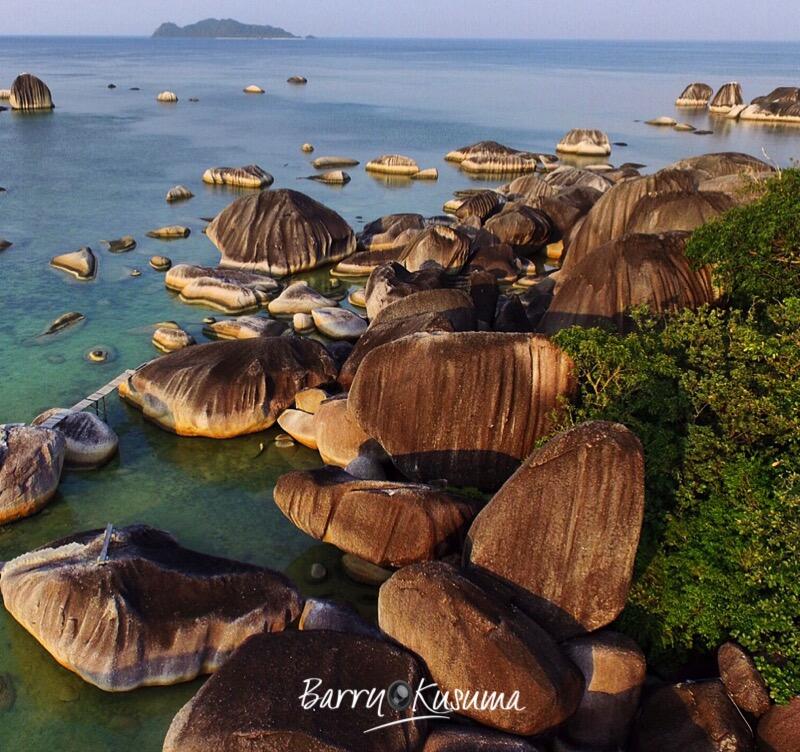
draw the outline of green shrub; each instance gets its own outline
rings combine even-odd
[[[626,424],[641,437],[646,453],[646,512],[634,583],[619,626],[640,641],[654,664],[671,665],[695,650],[712,650],[731,637],[752,652],[777,702],[800,694],[800,267],[800,174],[789,170],[769,184],[763,197],[751,206],[736,210],[693,234],[689,253],[698,261],[712,263],[728,295],[729,305],[684,312],[659,319],[642,310],[634,313],[634,332],[624,337],[605,330],[575,328],[556,334],[555,341],[574,357],[580,384],[579,400],[567,412],[567,425],[593,419],[615,420]],[[769,233],[750,226],[770,210],[777,211]],[[762,272],[771,255],[773,268]]]

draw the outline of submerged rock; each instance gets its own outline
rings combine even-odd
[[[608,137],[603,131],[590,129],[572,129],[561,139],[556,148],[557,152],[587,156],[606,156],[611,154],[611,146]]]
[[[580,700],[583,680],[576,668],[565,658],[552,638],[532,620],[521,613],[505,606],[450,566],[441,562],[429,562],[405,567],[390,578],[380,589],[378,609],[380,630],[424,659],[434,680],[442,692],[501,693],[506,697],[506,707],[487,707],[480,703],[463,703],[461,714],[492,728],[526,736],[545,732],[558,726],[574,712]],[[515,708],[508,706],[516,692]]]
[[[15,79],[9,93],[9,101],[12,109],[21,111],[50,110],[54,107],[50,90],[44,82],[32,74],[24,73]]]
[[[280,631],[299,615],[303,600],[291,582],[281,574],[252,565],[205,555],[181,547],[170,534],[142,525],[113,529],[104,564],[98,561],[103,549],[104,531],[98,530],[73,535],[14,559],[4,566],[0,586],[6,609],[65,667],[105,691],[126,691],[143,686],[179,683],[217,670],[246,639],[255,633]]]
[[[135,249],[137,244],[135,238],[131,236],[124,236],[120,238],[108,241],[104,241],[104,243],[110,252],[115,253],[129,252]]]
[[[612,622],[624,608],[631,580],[644,511],[644,462],[641,444],[634,434],[619,424],[592,421],[558,435],[526,459],[521,468],[508,480],[478,516],[469,530],[467,552],[470,565],[513,587],[525,608],[552,634],[561,639],[600,628]]]
[[[302,76],[292,76],[287,79],[287,83],[295,85],[304,85],[308,83],[307,77]]]
[[[313,708],[304,709],[302,699],[303,691],[332,692],[334,698],[341,692],[378,692],[401,680],[416,689],[426,674],[419,660],[404,650],[385,641],[365,636],[332,631],[287,631],[276,635],[257,635],[248,640],[176,715],[166,735],[163,752],[220,752],[224,750],[305,750],[317,752],[417,752],[426,734],[426,720],[415,720],[412,706],[400,711],[392,709],[383,696],[380,709],[364,701],[327,704],[316,702]],[[365,730],[386,725],[381,729],[364,734]],[[320,683],[316,685],[311,677],[319,677]]]
[[[345,185],[351,181],[350,175],[346,172],[342,170],[331,170],[319,174],[311,176],[307,179],[329,185]]]
[[[676,107],[706,107],[713,94],[713,89],[708,84],[702,83],[693,83],[688,85],[677,99],[675,103]]]
[[[35,427],[58,415],[62,418],[53,429],[62,435],[65,441],[65,466],[72,469],[95,469],[105,464],[117,453],[119,441],[116,433],[96,415],[85,411],[75,412],[60,408],[53,408],[37,416],[32,423]]]
[[[398,155],[384,155],[368,162],[365,169],[369,172],[384,174],[404,176],[411,176],[419,172],[420,169],[416,161],[409,157]]]
[[[190,189],[182,185],[178,185],[169,190],[166,196],[166,202],[171,203],[188,200],[194,197],[194,195]]]
[[[89,280],[95,277],[97,265],[97,260],[92,250],[88,247],[84,247],[76,251],[66,253],[53,257],[50,262],[50,266],[66,271],[81,280]]]
[[[147,233],[147,237],[158,239],[170,239],[185,238],[189,236],[191,231],[186,227],[178,225],[174,225],[157,228]]]
[[[249,85],[243,89],[244,93],[249,94],[264,94],[265,90],[259,86],[255,85]]]
[[[51,323],[44,332],[45,335],[56,333],[85,320],[85,316],[79,312],[69,312],[60,316]]]
[[[180,435],[225,438],[261,431],[273,425],[280,413],[292,404],[295,395],[300,389],[334,381],[337,369],[323,345],[307,339],[279,336],[220,342],[194,346],[155,360],[140,369],[119,387],[120,396],[141,409],[147,417],[162,427]]]
[[[667,127],[672,127],[676,125],[677,121],[673,118],[669,116],[661,116],[645,121],[645,123],[652,126]]]
[[[431,560],[459,550],[467,527],[477,510],[474,503],[443,490],[419,484],[398,482],[360,480],[345,472],[332,468],[318,470],[295,472],[284,475],[278,480],[274,492],[275,503],[292,523],[307,534],[379,566],[404,566],[413,562]]]
[[[11,247],[13,243],[1,237],[0,238],[0,252],[4,251]]]
[[[57,489],[64,461],[66,447],[63,435],[53,430],[16,424],[0,425],[0,525],[37,513],[50,501]],[[8,563],[3,568],[4,579],[8,570]]]
[[[203,183],[214,185],[224,185],[238,187],[258,189],[270,187],[274,181],[274,177],[255,164],[241,167],[215,167],[207,169],[202,176]]]
[[[207,236],[215,244],[222,254],[221,266],[248,269],[279,276],[310,270],[322,265],[340,260],[354,251],[356,244],[354,233],[347,223],[335,212],[302,193],[290,190],[263,191],[239,199],[222,211],[207,228]]]
[[[555,411],[574,389],[571,359],[544,337],[532,335],[469,332],[413,334],[377,348],[367,355],[358,368],[348,400],[352,414],[362,429],[380,443],[397,467],[409,478],[421,481],[443,479],[454,485],[492,490],[500,486],[533,450],[537,440],[552,430]]]

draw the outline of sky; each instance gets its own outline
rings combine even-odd
[[[149,35],[161,22],[172,21],[182,25],[209,17],[230,17],[243,22],[281,26],[299,35],[366,37],[557,38],[759,40],[800,40],[800,17],[796,0],[587,0],[267,0],[59,0],[0,0],[1,34],[126,35]]]

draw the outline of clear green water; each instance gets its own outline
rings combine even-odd
[[[683,112],[678,117],[716,132],[705,138],[649,127],[634,121],[674,112],[672,102],[690,80],[742,81],[747,99],[797,79],[800,45],[585,43],[348,40],[303,42],[113,39],[24,39],[0,38],[0,89],[24,69],[38,74],[50,85],[58,108],[50,115],[0,117],[0,214],[0,234],[15,244],[0,256],[0,422],[27,421],[46,408],[71,405],[123,371],[156,355],[150,341],[153,323],[173,318],[201,340],[201,320],[209,311],[183,305],[163,288],[163,276],[147,266],[148,256],[162,252],[177,262],[216,264],[218,253],[202,234],[202,217],[214,215],[237,195],[201,184],[202,170],[213,165],[257,163],[275,175],[277,187],[299,188],[336,209],[355,226],[388,212],[438,213],[454,190],[475,184],[441,159],[449,149],[484,138],[548,152],[570,127],[599,127],[630,146],[614,151],[612,162],[639,161],[654,169],[682,157],[707,151],[734,150],[768,154],[781,165],[800,153],[800,129],[740,125]],[[97,473],[65,473],[57,498],[38,516],[0,528],[0,561],[70,533],[106,525],[143,522],[169,530],[189,547],[291,571],[309,593],[350,598],[366,611],[374,606],[374,592],[349,584],[337,571],[335,550],[316,546],[282,517],[270,498],[275,479],[287,470],[319,465],[317,454],[303,448],[279,449],[271,442],[277,431],[226,442],[178,438],[162,432],[113,397],[108,400],[108,420],[121,437],[120,457]],[[201,683],[110,696],[62,669],[0,608],[0,674],[10,674],[17,697],[12,709],[0,712],[0,751],[39,752],[50,749],[157,752],[172,716]],[[307,140],[317,145],[317,154],[345,154],[363,161],[386,152],[404,152],[441,171],[440,182],[387,184],[352,168],[353,181],[341,190],[297,179],[313,173],[299,146]],[[89,244],[99,255],[99,278],[84,284],[46,266],[50,256]],[[36,338],[52,319],[71,309],[85,313],[87,321],[54,337]],[[146,239],[147,230],[174,222],[191,227],[191,238],[167,243]],[[99,241],[133,233],[140,245],[133,253],[111,255]],[[325,560],[334,576],[316,588],[303,580],[311,560]],[[197,194],[194,200],[169,207],[163,200],[167,189],[182,182]],[[114,359],[104,365],[87,362],[85,352],[100,345],[113,349]],[[157,105],[154,94],[169,87],[182,99],[177,106]],[[308,87],[289,87],[284,80],[295,73],[309,76]],[[266,96],[245,96],[240,90],[252,82],[266,87]],[[313,277],[324,290],[327,272]]]

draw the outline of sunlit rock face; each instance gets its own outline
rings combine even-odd
[[[10,561],[3,567],[0,588],[6,608],[60,664],[106,691],[127,691],[141,686],[170,684],[190,680],[201,674],[213,672],[253,633],[280,631],[299,615],[303,601],[291,582],[282,575],[260,567],[205,555],[183,548],[169,534],[143,525],[114,529],[107,551],[107,561],[100,563],[105,536],[102,530],[80,533],[55,542]]]
[[[9,99],[12,109],[21,111],[50,110],[54,107],[50,90],[44,82],[32,74],[24,73],[15,79],[10,90]]]
[[[703,107],[707,105],[713,94],[713,88],[706,83],[693,83],[688,85],[677,99],[675,103],[677,107]]]
[[[220,213],[207,228],[207,236],[218,248],[222,255],[221,266],[252,270],[276,276],[283,276],[313,269],[319,266],[338,261],[355,251],[356,243],[355,235],[347,223],[335,212],[302,193],[290,190],[264,191],[238,199]]]
[[[183,349],[151,362],[139,370],[119,387],[120,395],[143,411],[145,416],[162,427],[180,435],[228,438],[263,430],[274,424],[281,412],[291,405],[298,390],[336,380],[337,369],[327,350],[318,342],[298,337],[278,336],[216,342]]]

